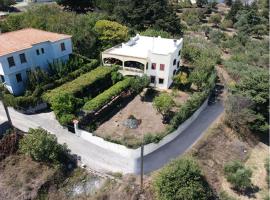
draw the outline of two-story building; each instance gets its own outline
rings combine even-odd
[[[173,82],[172,78],[179,69],[180,67],[181,51],[183,44],[183,40],[182,38],[178,40],[174,39],[169,39],[158,37],[151,37],[141,36],[137,34],[136,36],[132,38],[126,43],[121,44],[107,50],[102,53],[102,60],[104,65],[109,65],[116,64],[122,66],[120,71],[123,75],[140,76],[144,74],[150,77],[152,87],[153,86],[162,89],[168,89]]]
[[[27,80],[27,75],[30,70],[37,68],[47,70],[50,62],[51,63],[56,60],[65,61],[69,59],[69,56],[72,52],[72,47],[71,36],[67,35],[49,32],[44,31],[30,28],[11,32],[0,34],[0,80],[12,94],[17,95],[22,94],[25,88],[25,83]]]

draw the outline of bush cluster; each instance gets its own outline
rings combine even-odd
[[[130,87],[132,78],[127,78],[117,83],[110,88],[94,98],[87,102],[86,103],[82,108],[88,112],[93,112],[102,107],[106,104],[110,102],[111,100],[122,92],[126,90]]]
[[[32,71],[31,73],[32,81],[28,80],[27,87],[28,89],[23,96],[15,96],[11,94],[10,94],[2,85],[0,89],[3,93],[3,99],[8,106],[11,106],[17,109],[26,109],[30,107],[28,106],[35,106],[39,103],[43,101],[41,97],[42,94],[48,90],[56,87],[76,78],[81,75],[94,69],[98,66],[99,62],[95,59],[90,59],[85,57],[78,54],[74,54],[71,58],[72,59],[75,57],[82,59],[84,64],[76,70],[69,73],[65,76],[59,79],[55,80],[54,81],[53,75],[53,73],[51,78],[48,74],[49,73]],[[42,82],[37,82],[33,80],[45,80]],[[28,84],[31,82],[31,85]]]
[[[57,139],[56,136],[51,134],[45,130],[41,128],[37,128],[39,129],[29,129],[28,134],[21,139],[19,143],[19,151],[24,154],[30,156],[35,160],[37,161],[44,162],[52,164],[60,164],[66,161],[67,159],[69,150],[68,150],[66,145],[61,145],[57,143]]]
[[[200,106],[204,102],[208,95],[208,93],[206,92],[196,92],[198,93],[194,93],[180,108],[176,113],[172,120],[171,119],[170,125],[171,125],[173,129],[177,129],[177,127],[192,115]]]
[[[80,76],[76,79],[70,82],[64,84],[59,87],[47,92],[43,95],[44,100],[48,101],[50,104],[54,98],[60,94],[63,93],[74,95],[82,92],[93,85],[98,81],[105,79],[109,76],[110,76],[111,72],[115,70],[117,68],[111,67],[99,67],[87,73]]]
[[[232,184],[233,188],[241,192],[242,192],[246,189],[252,186],[251,180],[252,172],[251,170],[247,168],[241,163],[237,161],[233,161],[226,164],[224,168],[224,172],[227,180],[228,181]]]
[[[193,200],[206,200],[210,199],[213,195],[211,190],[204,178],[198,165],[192,158],[184,158],[178,159],[173,161],[159,171],[154,177],[153,183],[155,194],[156,192],[157,199],[162,200],[180,200],[184,199]]]

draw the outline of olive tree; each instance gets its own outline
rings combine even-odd
[[[238,191],[242,192],[246,189],[252,186],[251,178],[252,174],[252,171],[244,166],[243,164],[238,161],[234,161],[226,164],[224,168],[224,171],[227,181],[231,183],[234,189],[238,190]]]
[[[153,187],[158,200],[163,200],[199,200],[197,199],[204,200],[211,199],[212,195],[212,192],[204,178],[198,165],[192,158],[184,158],[175,160],[170,163],[159,171],[154,177],[153,182]]]
[[[22,153],[32,157],[33,160],[44,162],[57,164],[62,162],[68,154],[68,150],[66,145],[62,145],[57,143],[57,139],[56,136],[51,134],[45,130],[41,128],[37,128],[39,129],[29,129],[28,134],[27,134],[20,140],[19,145],[19,151]]]
[[[167,119],[166,118],[169,114],[171,110],[175,103],[174,102],[172,98],[169,94],[165,93],[163,93],[158,96],[154,98],[153,104],[157,111],[163,116],[163,120]]]

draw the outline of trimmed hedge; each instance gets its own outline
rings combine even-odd
[[[1,86],[0,90],[2,90],[4,94],[3,95],[3,99],[7,105],[13,107],[17,109],[26,109],[30,106],[35,106],[39,103],[42,102],[42,98],[40,97],[42,93],[48,90],[53,89],[65,83],[78,77],[83,74],[92,70],[98,67],[99,63],[99,61],[95,59],[90,59],[86,57],[76,54],[74,55],[78,57],[84,59],[84,61],[89,62],[80,68],[70,73],[66,76],[51,83],[36,88],[32,94],[33,95],[23,96],[17,96],[17,97],[9,93],[4,87],[5,86]]]
[[[200,107],[207,97],[208,96],[208,92],[197,92],[199,93],[195,93],[182,105],[181,106],[179,110],[175,115],[171,121],[170,124],[171,125],[173,129],[177,129],[179,125],[183,123],[186,120]]]
[[[44,100],[49,102],[50,103],[54,98],[60,94],[61,94],[65,93],[74,95],[80,92],[94,84],[95,82],[103,79],[109,75],[112,74],[110,73],[116,69],[117,68],[111,67],[107,67],[101,66],[87,73],[80,76],[76,79],[52,90],[44,94],[43,97]]]
[[[110,88],[94,98],[87,102],[86,103],[83,107],[83,109],[89,112],[93,112],[100,108],[111,101],[113,97],[117,96],[118,95],[123,91],[130,87],[132,82],[132,79],[134,78],[127,78],[117,83]]]

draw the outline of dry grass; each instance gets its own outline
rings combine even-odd
[[[150,177],[146,176],[144,178],[144,183],[143,192],[141,192],[139,177],[140,176],[129,175],[125,175],[120,183],[114,180],[109,180],[103,188],[103,189],[98,192],[94,197],[87,199],[90,200],[123,200],[154,200],[152,188],[151,190],[151,181]]]
[[[240,200],[263,199],[268,192],[268,187],[266,181],[266,176],[267,176],[264,164],[267,157],[269,157],[269,147],[262,143],[260,143],[257,145],[251,150],[250,155],[248,159],[245,164],[248,167],[253,170],[253,174],[251,179],[254,186],[259,188],[259,191],[255,193],[251,193],[251,195],[250,196],[246,196],[235,193],[231,188],[229,183],[226,181],[225,177],[222,177],[222,190],[226,191],[229,195],[234,197]]]
[[[39,190],[43,184],[55,174],[56,170],[47,166],[43,164],[32,161],[32,159],[26,156],[20,155],[13,155],[8,157],[0,163],[0,199],[11,200],[21,199],[19,200],[28,199],[34,199],[37,195]]]
[[[215,127],[211,129],[206,137],[201,140],[192,148],[191,153],[198,161],[205,175],[207,180],[212,187],[216,191],[220,191],[222,187],[222,181],[221,177],[223,176],[223,170],[225,163],[235,160],[245,161],[248,157],[252,146],[245,142],[240,139],[229,129],[224,125],[222,123],[218,123]]]

